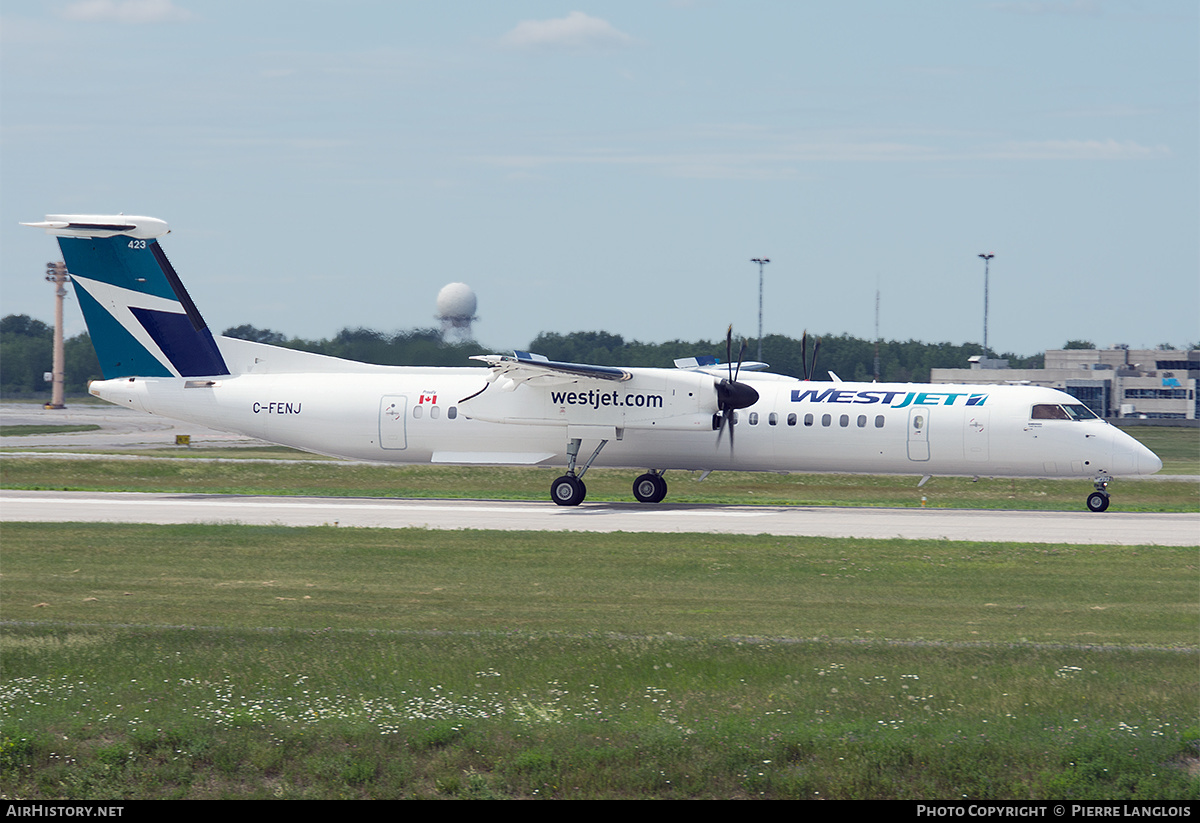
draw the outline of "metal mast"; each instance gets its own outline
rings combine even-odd
[[[977,256],[985,260],[985,282],[984,305],[983,342],[983,354],[984,358],[988,358],[988,294],[989,270],[990,261],[995,255],[991,253],[982,253]]]
[[[759,298],[758,321],[758,334],[757,361],[762,362],[763,313],[763,265],[770,263],[770,259],[766,258],[755,258],[750,261],[759,265]]]

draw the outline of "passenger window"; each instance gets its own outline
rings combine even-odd
[[[860,428],[865,428],[867,423],[867,418],[864,414],[857,417],[857,426]]]
[[[827,414],[822,416],[822,427],[828,427],[831,425],[832,419],[831,415]]]
[[[844,414],[840,416],[839,423],[841,427],[848,427],[849,423],[849,415]]]
[[[413,416],[418,419],[423,416],[423,406],[419,405],[415,405],[413,409]]]
[[[435,405],[430,408],[430,415],[431,419],[436,419],[440,417],[440,407]]]
[[[797,415],[794,413],[789,413],[787,420],[787,426],[795,426],[797,423]]]
[[[759,417],[757,412],[750,412],[748,423],[753,426],[758,424],[758,419]]]
[[[777,425],[778,417],[777,413],[772,412],[769,416],[768,421],[769,425],[773,426]]]
[[[875,419],[875,428],[883,428],[884,426],[885,417],[882,415],[877,415]]]
[[[451,405],[447,412],[447,418],[451,420],[456,419],[457,415],[457,407]]]
[[[810,413],[805,415],[804,420],[804,425],[807,427],[811,427],[814,423],[814,416]]]

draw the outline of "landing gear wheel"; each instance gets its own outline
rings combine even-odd
[[[1089,495],[1087,499],[1087,506],[1090,511],[1097,512],[1103,512],[1108,508],[1110,500],[1108,494],[1098,491]]]
[[[665,480],[660,474],[650,473],[641,474],[633,483],[633,493],[638,502],[649,503],[657,503],[662,501],[667,493],[667,484]]]
[[[575,506],[580,504],[586,496],[586,487],[580,479],[571,475],[565,475],[556,479],[551,485],[551,497],[556,504],[562,506]]]

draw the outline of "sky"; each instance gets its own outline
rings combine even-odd
[[[515,0],[3,0],[0,4],[0,312],[53,320],[53,289],[43,278],[45,263],[60,257],[54,239],[18,223],[64,213],[126,213],[159,217],[173,229],[161,243],[208,323],[217,332],[243,323],[315,340],[358,326],[389,332],[436,326],[436,293],[448,282],[466,282],[477,294],[480,351],[523,349],[541,332],[606,331],[644,342],[720,340],[731,323],[737,335],[758,335],[759,257],[763,259],[763,333],[876,336],[886,339],[978,344],[984,335],[984,253],[994,254],[988,273],[988,341],[992,350],[1030,355],[1075,339],[1142,348],[1200,342],[1200,7],[1192,0],[571,0],[567,3]],[[85,328],[73,299],[65,312],[68,336]]]

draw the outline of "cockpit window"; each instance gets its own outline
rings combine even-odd
[[[1037,420],[1068,420],[1070,418],[1061,406],[1050,404],[1039,404],[1033,406],[1031,418]]]
[[[1054,404],[1039,404],[1032,407],[1031,418],[1037,420],[1077,420],[1098,419],[1096,415],[1088,408],[1081,404],[1058,405]]]

